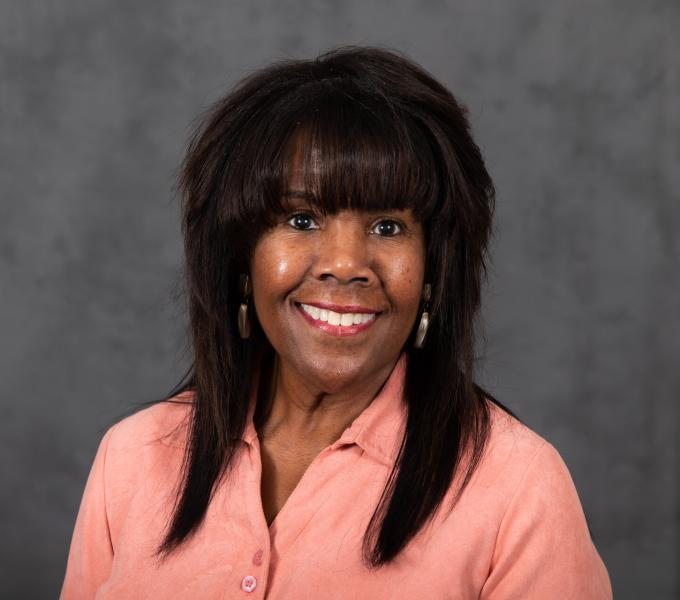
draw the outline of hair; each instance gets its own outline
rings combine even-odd
[[[315,207],[329,215],[341,210],[411,209],[426,233],[425,280],[431,283],[430,324],[424,348],[413,349],[413,331],[402,350],[407,354],[404,394],[408,409],[405,432],[394,466],[365,533],[362,557],[367,567],[376,568],[391,561],[435,514],[457,475],[461,479],[453,499],[455,504],[480,461],[490,429],[488,399],[498,402],[474,382],[475,321],[478,314],[494,205],[494,188],[478,147],[472,139],[466,109],[425,70],[400,54],[375,47],[340,47],[311,60],[289,60],[272,64],[248,76],[208,111],[190,142],[181,174],[186,283],[194,362],[187,376],[173,392],[192,391],[189,433],[174,511],[158,553],[163,557],[177,549],[200,526],[219,480],[229,471],[246,425],[251,385],[273,350],[255,319],[250,339],[238,336],[237,315],[242,298],[238,276],[247,272],[254,245],[281,211],[292,144],[302,144],[306,188]]]

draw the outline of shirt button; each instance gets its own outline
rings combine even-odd
[[[252,592],[256,588],[257,582],[255,576],[249,575],[244,577],[241,583],[241,587],[243,591],[248,592]]]
[[[259,566],[262,564],[263,553],[263,549],[258,549],[253,556],[252,561],[254,565]]]

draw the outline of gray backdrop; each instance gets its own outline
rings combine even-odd
[[[186,362],[184,315],[173,298],[182,259],[174,178],[194,117],[250,69],[281,57],[310,57],[338,43],[383,44],[406,52],[441,78],[470,107],[473,124],[498,188],[497,231],[484,318],[487,340],[479,380],[559,449],[573,473],[598,548],[610,571],[617,599],[671,599],[678,590],[678,444],[679,340],[679,60],[680,3],[675,0],[492,0],[229,2],[45,0],[0,4],[0,351],[1,577],[3,598],[49,598],[57,595],[80,496],[97,444],[105,428],[140,402],[162,396],[178,379]]]

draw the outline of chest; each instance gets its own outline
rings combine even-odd
[[[293,451],[288,450],[291,446],[276,440],[270,440],[261,442],[261,462],[262,466],[260,488],[261,498],[267,524],[271,524],[301,481],[305,473],[321,450],[321,448],[299,446]]]
[[[480,501],[471,503],[471,512],[460,512],[462,506],[449,517],[446,525],[436,522],[411,543],[397,563],[376,572],[366,568],[361,559],[365,531],[389,476],[389,469],[373,460],[355,445],[315,454],[311,448],[303,460],[266,459],[266,450],[244,447],[233,470],[219,486],[209,506],[202,526],[180,551],[159,563],[153,554],[167,525],[168,477],[166,472],[147,473],[123,506],[118,498],[110,494],[114,563],[109,578],[99,592],[97,598],[162,598],[193,599],[244,598],[243,581],[256,581],[255,598],[300,598],[396,600],[418,598],[469,600],[477,597],[488,571],[498,524],[490,515],[479,516]],[[265,502],[267,520],[277,517],[267,528],[260,509],[259,494]],[[260,474],[260,465],[270,465],[269,476]]]

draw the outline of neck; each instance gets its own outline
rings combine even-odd
[[[379,392],[394,367],[396,360],[368,377],[339,386],[331,391],[324,389],[322,382],[315,382],[305,377],[288,363],[277,356],[269,374],[265,372],[261,374],[268,379],[269,397],[265,401],[267,406],[258,429],[258,436],[263,440],[284,436],[289,440],[296,440],[301,444],[324,447],[336,441],[354,420],[372,401]]]

